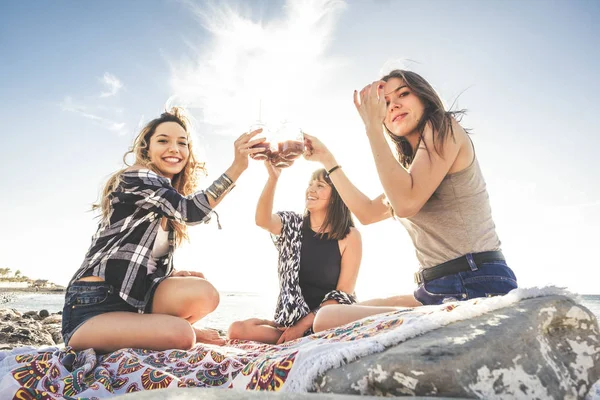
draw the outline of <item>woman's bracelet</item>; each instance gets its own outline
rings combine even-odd
[[[329,175],[336,170],[342,167],[340,166],[342,165],[337,164],[339,165],[336,165],[327,171],[327,175]]]
[[[230,178],[224,173],[218,178],[212,184],[206,191],[215,201],[220,197],[226,192],[230,190],[235,186]]]

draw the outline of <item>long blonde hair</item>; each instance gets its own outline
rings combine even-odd
[[[181,172],[174,176],[171,182],[174,189],[184,196],[190,195],[196,191],[198,184],[198,173],[200,172],[206,175],[205,163],[197,161],[194,154],[190,137],[190,121],[183,108],[173,107],[148,123],[140,132],[135,139],[132,147],[123,155],[123,162],[127,166],[111,175],[101,192],[100,201],[92,206],[93,210],[100,209],[103,223],[108,223],[112,212],[111,203],[111,194],[116,190],[120,183],[122,174],[130,167],[126,159],[129,154],[135,154],[135,164],[147,168],[157,173],[161,174],[151,161],[148,154],[150,140],[159,125],[165,122],[176,122],[184,129],[188,137],[189,156],[186,164]],[[175,232],[177,246],[185,239],[188,239],[187,226],[169,219],[167,227]]]

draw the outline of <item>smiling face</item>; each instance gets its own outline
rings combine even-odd
[[[387,111],[384,123],[388,130],[394,135],[404,137],[416,133],[416,129],[424,114],[425,108],[423,103],[406,84],[402,79],[394,77],[389,79],[385,84],[384,89],[385,98],[387,106]]]
[[[182,171],[189,158],[188,134],[182,126],[175,122],[163,122],[157,126],[155,132],[149,140],[148,149],[148,157],[154,166],[166,177],[170,179]]]
[[[307,210],[311,212],[320,211],[326,211],[329,204],[332,192],[331,186],[321,177],[317,177],[317,178],[310,181],[306,191],[305,204]]]

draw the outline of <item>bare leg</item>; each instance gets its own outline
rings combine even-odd
[[[160,284],[155,293],[152,308],[152,314],[167,314],[176,316],[184,319],[193,324],[216,309],[219,303],[219,293],[210,282],[204,279],[196,277],[172,277],[166,279]],[[192,326],[196,338],[196,342],[200,342],[212,344],[225,344],[225,339],[220,336],[217,331],[209,329],[199,328]]]
[[[423,305],[416,300],[412,294],[408,295],[401,295],[385,298],[372,299],[364,301],[357,303],[358,305],[371,306],[396,307],[415,307]]]
[[[72,336],[68,344],[76,350],[91,348],[100,353],[105,353],[128,347],[156,350],[176,349],[187,350],[193,347],[196,340],[194,331],[189,322],[181,318],[169,315],[157,314],[139,314],[131,312],[108,312],[94,317],[85,322]]]
[[[317,314],[313,323],[313,330],[317,332],[347,324],[369,316],[390,312],[399,310],[395,307],[363,306],[365,305],[329,305],[320,309]]]
[[[196,277],[170,277],[161,282],[155,292],[152,307],[152,314],[165,314],[177,316],[185,319],[191,324],[196,322],[216,309],[219,303],[220,298],[218,292],[211,283],[204,279]]]
[[[277,343],[282,333],[282,331],[278,329],[276,324],[272,321],[261,319],[254,318],[246,320],[233,322],[228,330],[228,337],[231,339],[237,339],[257,341],[257,342],[273,344]]]
[[[108,352],[129,347],[155,350],[178,349],[188,350],[198,342],[224,345],[225,341],[216,331],[196,328],[191,325],[214,310],[219,302],[219,294],[210,282],[198,277],[170,277],[160,283],[155,293],[150,314],[140,314],[129,312],[110,312],[93,317],[84,323],[73,335],[68,344],[76,350],[92,348],[99,352]]]

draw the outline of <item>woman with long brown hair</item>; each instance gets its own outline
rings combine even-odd
[[[416,289],[413,294],[372,300],[353,306],[335,306],[323,308],[316,318],[315,330],[327,329],[371,315],[393,310],[397,307],[439,304],[445,301],[504,294],[517,287],[516,277],[505,261],[492,217],[486,185],[478,163],[474,147],[467,133],[459,123],[462,111],[446,111],[438,95],[427,81],[413,71],[395,70],[379,80],[354,93],[354,103],[364,123],[378,174],[385,193],[374,199],[370,199],[354,186],[346,176],[329,150],[314,136],[306,135],[306,159],[321,162],[330,172],[331,180],[349,208],[363,224],[374,223],[393,216],[400,220],[407,230],[413,242],[420,267],[415,274]],[[395,154],[387,143],[386,132],[395,146]]]
[[[189,349],[197,342],[221,344],[225,341],[215,331],[195,328],[193,324],[214,310],[220,301],[218,292],[202,273],[194,271],[176,271],[173,266],[173,251],[187,236],[187,226],[209,221],[213,209],[227,194],[248,165],[248,156],[263,150],[250,148],[265,139],[252,139],[260,130],[241,135],[234,143],[234,162],[206,191],[197,191],[197,174],[205,172],[204,163],[197,161],[192,150],[189,121],[181,108],[173,108],[148,123],[137,136],[130,151],[135,157],[135,163],[113,174],[108,181],[95,208],[101,210],[101,219],[83,263],[68,284],[63,312],[62,332],[65,344],[77,350],[92,348],[101,353],[129,347],[157,350],[174,349]]]
[[[274,320],[252,319],[234,322],[229,328],[228,335],[231,339],[242,339],[277,344],[296,339],[311,333],[315,315],[322,306],[333,304],[351,304],[355,302],[354,291],[362,255],[362,244],[360,234],[354,225],[350,211],[338,194],[324,169],[317,170],[312,175],[305,193],[305,210],[304,215],[289,211],[273,212],[273,203],[276,186],[282,170],[265,161],[269,176],[257,205],[256,214],[256,224],[271,234],[279,254],[278,276],[279,280],[279,293]]]

